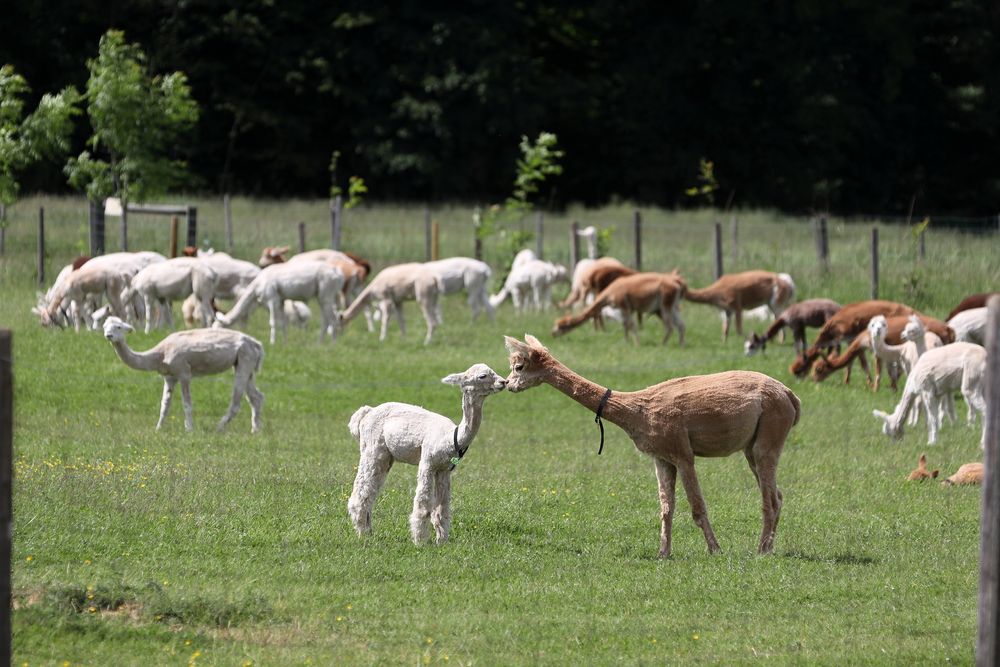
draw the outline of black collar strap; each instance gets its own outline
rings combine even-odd
[[[601,399],[596,412],[595,422],[600,426],[600,445],[598,454],[600,455],[603,451],[604,439],[604,428],[601,419],[603,410],[607,402],[611,395],[612,391],[609,387]]]
[[[468,446],[464,449],[460,449],[458,445],[458,427],[456,427],[453,434],[453,447],[456,455],[451,458],[451,464],[450,471],[453,471],[468,450]]]

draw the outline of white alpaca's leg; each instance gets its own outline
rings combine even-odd
[[[406,330],[405,319],[403,305],[401,302],[393,302],[393,310],[398,322],[401,336],[405,336]]]
[[[161,402],[161,406],[159,418],[156,427],[157,431],[161,429],[167,417],[172,399],[174,387],[177,381],[175,377],[165,376],[163,392]]]
[[[426,467],[426,464],[422,461],[418,469],[416,490],[410,520],[411,536],[415,544],[422,544],[428,538],[428,526],[433,502],[434,484],[434,473]]]
[[[678,331],[678,345],[683,345],[685,336],[686,327],[681,315],[679,307],[679,303],[675,302],[675,303],[671,310],[671,315],[674,325]]]
[[[174,325],[172,315],[172,303],[166,299],[162,299],[161,302],[165,316],[167,326],[170,331],[174,331]]]
[[[264,396],[257,388],[254,381],[254,377],[251,375],[247,382],[246,389],[246,395],[251,407],[252,425],[252,433],[258,433],[261,429],[261,414]]]
[[[442,544],[448,541],[449,537],[451,518],[450,496],[451,492],[450,485],[451,471],[446,469],[436,473],[435,480],[434,504],[431,515],[431,522],[436,532],[436,543]]]
[[[939,397],[931,391],[924,391],[920,393],[927,407],[926,411],[928,431],[928,444],[935,444],[940,424]]]
[[[253,368],[246,364],[246,369],[243,364],[238,364],[235,372],[233,390],[229,407],[218,425],[217,430],[222,431],[226,426],[239,412],[241,405],[241,400],[246,393],[247,383],[253,372]]]
[[[270,344],[274,345],[276,341],[276,337],[278,322],[278,316],[277,311],[282,308],[280,299],[270,299],[268,302],[270,335],[269,340]]]
[[[152,322],[154,312],[153,305],[153,301],[148,294],[143,294],[143,301],[145,313],[145,326],[144,330],[146,334],[149,334],[153,325],[153,320]]]
[[[434,332],[438,323],[433,319],[431,310],[432,306],[425,301],[420,303],[420,306],[423,313],[427,328],[424,343],[425,345],[430,343]],[[437,303],[441,303],[438,299]]]
[[[943,418],[946,417],[949,423],[953,425],[957,419],[953,393],[947,392],[941,397],[940,408],[941,414],[938,421],[943,423]]]
[[[366,449],[362,444],[362,451],[354,484],[352,494],[348,502],[348,513],[358,534],[363,535],[371,531],[371,511],[394,461],[388,451],[376,445]]]
[[[380,341],[384,341],[387,335],[390,317],[392,310],[392,303],[389,299],[384,299],[379,302],[378,306],[381,318],[380,334],[379,339]]]
[[[193,408],[190,390],[190,378],[180,378],[183,405],[185,416],[185,426],[186,430],[191,431],[194,429],[193,418]]]

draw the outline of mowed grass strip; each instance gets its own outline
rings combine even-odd
[[[505,303],[495,323],[472,324],[462,297],[448,298],[440,334],[425,348],[422,317],[408,304],[408,335],[401,339],[395,325],[382,345],[356,320],[333,346],[317,344],[317,322],[267,350],[259,385],[265,394],[264,433],[251,438],[247,405],[223,435],[213,431],[229,400],[231,375],[197,379],[193,385],[196,431],[185,434],[179,399],[163,432],[154,432],[162,384],[158,376],[126,368],[99,334],[40,329],[29,310],[34,301],[29,237],[14,231],[31,216],[21,215],[8,238],[15,251],[1,262],[0,324],[15,329],[16,408],[15,661],[33,664],[522,664],[695,662],[856,663],[970,662],[973,658],[980,490],[903,482],[922,451],[944,474],[980,457],[977,429],[947,425],[937,446],[927,447],[923,422],[897,443],[883,436],[871,408],[892,409],[899,394],[867,391],[859,375],[847,386],[839,374],[820,385],[790,378],[791,344],[770,346],[766,355],[747,359],[737,337],[722,345],[718,315],[708,306],[685,304],[688,342],[661,347],[658,319],[647,319],[639,346],[625,345],[619,324],[599,333],[587,325],[558,340],[548,334],[555,314],[516,316]],[[502,335],[537,334],[560,360],[594,381],[626,391],[673,377],[738,368],[761,370],[788,384],[803,399],[802,421],[793,429],[777,472],[785,503],[773,557],[758,557],[761,501],[743,457],[697,461],[697,470],[723,554],[709,557],[679,484],[672,559],[657,561],[659,510],[652,462],[637,453],[625,433],[608,423],[604,454],[597,457],[598,433],[592,414],[548,386],[487,399],[483,428],[454,475],[452,542],[416,548],[407,534],[416,468],[397,463],[373,512],[374,534],[362,540],[354,534],[345,510],[359,455],[345,425],[356,407],[390,400],[411,401],[459,420],[460,394],[439,379],[479,361],[506,373]],[[908,239],[889,234],[882,294],[940,317],[965,294],[999,285],[998,260],[983,239],[940,233],[928,247],[936,263],[906,266]],[[846,302],[867,298],[864,247],[857,245],[853,268],[833,278],[819,273],[802,223],[761,218],[748,226],[737,269],[759,267],[792,272],[802,297],[827,296]],[[694,286],[706,283],[712,271],[707,243],[696,253],[692,243],[643,252],[687,271]],[[373,221],[370,234],[356,239],[381,267],[379,228]],[[75,251],[52,237],[51,276]],[[145,350],[163,337],[163,331],[128,336],[133,349]],[[612,253],[629,261],[628,229],[621,224]],[[290,203],[267,214],[293,221],[307,204]],[[248,331],[266,339],[266,316],[256,314]],[[417,207],[386,214],[423,224]],[[694,223],[663,216],[694,239]]]

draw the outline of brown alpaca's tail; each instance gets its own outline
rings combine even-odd
[[[801,414],[801,402],[797,395],[785,386],[786,394],[791,402],[795,410],[795,415],[792,426],[796,425],[799,421]]]
[[[699,303],[705,303],[714,304],[714,291],[709,287],[698,289],[687,288],[684,298],[689,301]]]

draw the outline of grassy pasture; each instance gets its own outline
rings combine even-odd
[[[161,388],[158,377],[126,369],[100,335],[41,330],[33,318],[36,208],[46,206],[49,279],[86,245],[86,208],[78,199],[27,199],[11,210],[6,256],[0,260],[0,325],[15,330],[16,407],[15,664],[559,664],[658,663],[899,664],[973,661],[980,490],[903,482],[922,451],[946,474],[980,456],[976,429],[946,426],[938,446],[926,447],[923,423],[897,443],[883,437],[870,409],[891,409],[899,397],[886,389],[873,396],[858,379],[845,387],[837,376],[820,385],[789,377],[790,343],[748,360],[736,339],[723,346],[714,309],[686,304],[687,345],[660,347],[657,321],[647,322],[640,347],[624,345],[619,327],[600,333],[584,327],[559,340],[548,335],[553,315],[515,316],[506,303],[494,324],[471,325],[462,298],[449,298],[440,334],[424,348],[422,320],[413,304],[407,306],[409,333],[402,341],[395,327],[384,345],[355,320],[334,346],[317,344],[315,325],[268,349],[258,384],[266,395],[263,434],[250,438],[247,406],[222,436],[213,431],[228,402],[230,376],[203,378],[193,384],[196,432],[186,435],[178,403],[163,433],[154,432]],[[679,488],[673,559],[658,562],[658,503],[652,466],[612,424],[601,458],[592,414],[549,387],[488,398],[483,429],[454,476],[452,541],[444,547],[411,545],[407,526],[416,469],[395,465],[373,515],[375,533],[363,541],[354,535],[345,512],[358,454],[345,424],[357,406],[391,400],[417,403],[459,419],[460,395],[438,379],[482,360],[502,374],[507,369],[501,334],[537,334],[560,360],[594,380],[625,391],[673,377],[739,368],[761,370],[788,384],[803,400],[803,418],[790,437],[778,473],[786,501],[773,557],[754,555],[760,524],[759,497],[743,457],[698,461],[701,484],[723,554],[710,557]],[[829,296],[845,303],[868,297],[868,226],[831,221],[832,272],[824,277],[816,266],[811,228],[806,221],[746,212],[740,216],[739,257],[726,253],[726,269],[768,268],[793,274],[802,297]],[[1000,285],[995,237],[930,231],[927,260],[919,265],[906,229],[882,227],[882,294],[942,317],[963,295]],[[644,267],[681,268],[693,286],[711,279],[711,214],[644,211]],[[330,236],[325,202],[240,201],[233,202],[238,256],[255,259],[262,245],[295,244],[297,222],[309,224],[309,247],[323,246]],[[376,207],[349,212],[343,243],[379,266],[423,256],[422,207]],[[568,259],[568,222],[617,226],[611,254],[632,260],[631,209],[573,210],[546,218],[546,258]],[[472,253],[469,209],[458,206],[434,211],[442,226],[442,255]],[[135,216],[129,230],[133,248],[165,249],[167,224]],[[223,247],[221,202],[200,201],[200,237]],[[130,345],[146,350],[164,335],[131,334]],[[266,318],[257,314],[249,332],[266,340]],[[495,261],[502,251],[488,240],[485,258]],[[116,249],[115,223],[109,219],[108,249]]]

